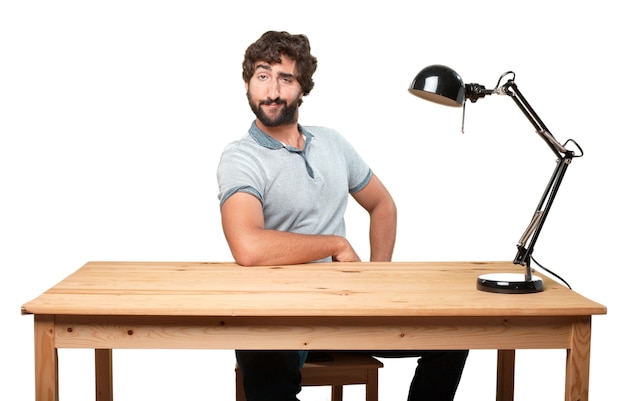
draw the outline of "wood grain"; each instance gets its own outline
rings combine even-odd
[[[498,401],[513,401],[515,349],[566,349],[566,401],[587,401],[588,395],[592,315],[606,315],[607,308],[545,277],[545,291],[533,294],[499,294],[477,291],[476,280],[479,275],[496,272],[520,272],[520,267],[508,262],[453,262],[325,263],[285,266],[245,267],[230,263],[176,262],[89,262],[40,296],[22,306],[22,314],[35,314],[36,397],[38,401],[59,400],[57,348],[91,348],[96,350],[96,401],[112,401],[112,349],[317,349],[354,350],[467,349],[498,349],[498,373],[496,395]]]
[[[520,267],[507,262],[473,263],[460,262],[370,263],[325,263],[288,266],[248,267],[225,263],[107,262],[90,262],[36,299],[23,305],[23,313],[46,314],[88,314],[93,315],[122,314],[129,315],[246,316],[478,316],[579,315],[605,314],[606,308],[546,278],[546,291],[534,294],[496,294],[477,291],[474,285],[479,274],[494,272],[520,272]]]

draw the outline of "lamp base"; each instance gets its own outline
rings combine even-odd
[[[478,277],[476,286],[478,290],[482,291],[498,293],[519,294],[542,292],[544,288],[543,281],[539,276],[531,276],[531,280],[526,280],[524,274],[508,273],[493,273],[491,274],[485,274]]]

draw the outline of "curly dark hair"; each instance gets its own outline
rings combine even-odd
[[[282,54],[294,60],[296,64],[296,78],[302,88],[304,96],[308,95],[313,88],[314,84],[312,77],[317,67],[317,58],[311,55],[309,39],[304,35],[300,34],[291,35],[288,32],[268,31],[261,36],[258,40],[250,45],[247,49],[244,56],[242,76],[245,82],[249,83],[254,71],[254,64],[258,61],[265,61],[271,64],[280,63]]]

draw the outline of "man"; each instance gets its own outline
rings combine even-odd
[[[228,145],[223,152],[218,168],[219,196],[224,234],[236,262],[242,265],[268,265],[295,264],[322,261],[354,262],[361,260],[345,236],[344,212],[350,195],[370,214],[370,261],[390,261],[395,243],[396,229],[396,206],[389,192],[349,143],[334,130],[321,127],[303,127],[298,122],[298,111],[304,96],[308,95],[314,86],[312,78],[317,66],[317,59],[311,55],[307,36],[268,31],[247,48],[243,64],[243,77],[250,106],[256,117],[245,137]],[[307,352],[287,351],[236,351],[237,360],[242,373],[247,401],[296,401],[300,388],[300,370]],[[389,353],[369,352],[381,356],[421,356],[409,393],[409,400],[452,400],[460,379],[468,351],[410,351]]]

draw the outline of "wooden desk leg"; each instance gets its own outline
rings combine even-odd
[[[331,388],[331,401],[341,401],[343,397],[343,386],[341,385],[333,385]]]
[[[572,341],[571,348],[567,350],[566,358],[565,401],[588,401],[590,362],[591,322],[591,316],[581,316],[575,318],[572,324]]]
[[[366,385],[366,401],[378,401],[379,391],[378,368],[372,368],[368,370],[368,381]]]
[[[496,400],[499,401],[513,401],[514,397],[514,381],[515,359],[515,350],[498,350],[497,371],[497,377]]]
[[[96,393],[96,401],[113,401],[112,369],[112,349],[95,349],[95,359]]]
[[[55,334],[54,315],[34,315],[35,367],[35,390],[36,401],[59,401],[58,388],[58,355],[54,340]]]

